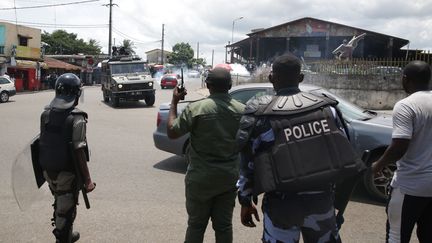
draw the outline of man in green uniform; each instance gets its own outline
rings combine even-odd
[[[239,121],[244,109],[244,105],[233,99],[228,93],[232,83],[230,72],[222,67],[210,70],[205,81],[210,93],[210,97],[189,104],[177,118],[177,104],[186,94],[186,90],[174,89],[168,121],[167,132],[171,139],[177,138],[189,132],[190,136],[190,148],[188,152],[189,163],[185,179],[186,208],[188,213],[188,226],[185,239],[186,243],[202,242],[209,218],[211,218],[217,243],[228,243],[233,242],[232,217],[236,194],[236,184],[239,174],[239,160],[236,139],[236,133],[239,127]]]

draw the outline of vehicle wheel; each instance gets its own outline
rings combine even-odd
[[[103,96],[104,102],[109,102],[109,97],[106,92],[107,91],[103,91]]]
[[[0,95],[0,102],[3,103],[8,102],[9,98],[9,94],[5,91],[3,91]]]
[[[113,107],[118,107],[119,105],[119,98],[117,97],[110,96],[112,97],[110,97],[112,104]]]
[[[376,199],[383,202],[387,200],[389,195],[388,194],[390,186],[391,181],[393,177],[394,172],[397,168],[396,164],[390,164],[383,168],[381,175],[375,176],[371,170],[367,170],[363,177],[363,181],[365,188],[369,195],[370,195]],[[379,158],[378,156],[375,158],[370,158],[374,161]]]
[[[145,101],[148,106],[152,106],[155,102],[155,95],[153,94],[151,95],[149,95],[145,97]]]
[[[164,89],[164,86],[161,85],[161,89]]]

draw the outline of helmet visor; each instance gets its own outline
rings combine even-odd
[[[57,95],[51,102],[49,106],[52,108],[61,109],[68,109],[74,106],[76,96],[68,95]]]

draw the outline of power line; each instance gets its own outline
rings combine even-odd
[[[48,1],[43,1],[33,0],[17,0],[17,2],[22,2],[37,3],[52,3]]]
[[[132,41],[137,43],[140,44],[149,44],[153,43],[160,42],[160,40],[153,41],[149,41],[147,42],[136,39],[123,33],[117,29],[113,27],[114,32],[118,34],[124,38],[132,40]]]
[[[20,7],[4,8],[0,8],[0,10],[9,10],[26,9],[42,8],[49,7],[54,7],[59,6],[72,5],[85,3],[96,2],[101,0],[86,0],[84,1],[72,2],[68,3],[54,4],[42,5],[32,6]]]
[[[47,23],[31,22],[19,21],[16,23],[22,24],[35,26],[48,27],[54,27],[56,26],[70,28],[104,28],[108,26],[107,24],[95,24],[87,25],[69,24],[55,24]],[[1,19],[0,20],[1,21],[14,22],[13,20]]]
[[[56,25],[58,26],[46,25],[48,26],[44,25],[29,24],[26,26],[33,27],[47,28],[62,29],[101,29],[108,28],[108,24],[107,26],[62,26]]]

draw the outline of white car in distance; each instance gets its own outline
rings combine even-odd
[[[9,77],[5,76],[0,76],[0,103],[4,103],[9,101],[9,97],[15,95],[16,93],[16,88],[14,83]]]

